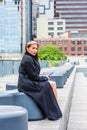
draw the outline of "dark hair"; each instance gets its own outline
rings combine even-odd
[[[40,46],[36,43],[38,42],[32,41],[29,42],[27,42],[27,44],[25,46],[25,50],[27,53],[27,48],[28,48],[32,45],[36,44],[38,48]],[[38,52],[34,57],[37,61],[38,59]]]

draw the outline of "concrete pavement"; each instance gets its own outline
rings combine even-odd
[[[67,83],[63,86],[65,87],[61,89],[57,89],[58,91],[58,102],[60,107],[63,114],[63,117],[56,121],[51,121],[47,119],[36,121],[30,121],[28,122],[28,126],[29,130],[38,130],[36,129],[41,130],[65,130],[67,125],[69,114],[72,97],[73,91],[73,84],[75,76],[75,71],[76,73],[75,68],[67,81]],[[5,83],[15,82],[13,83],[17,82],[18,76],[16,75],[12,75],[8,76],[0,78],[0,92],[5,91],[6,91],[5,85],[7,84]]]
[[[76,76],[74,90],[72,104],[69,118],[68,129],[66,130],[87,130],[87,77],[85,77],[84,73],[80,72],[79,72],[75,74],[77,75]]]
[[[68,124],[68,128],[67,130],[87,130],[87,98],[87,79],[82,72],[77,72],[76,74],[76,68],[87,68],[87,64],[85,63],[83,63],[78,66],[77,65],[68,79],[66,83],[62,89],[58,89],[58,102],[61,109],[63,113],[63,117],[59,120],[55,121],[50,121],[47,119],[42,120],[38,121],[30,121],[28,122],[28,126],[29,130],[61,130],[66,130]],[[16,75],[11,75],[13,76],[8,76],[1,78],[0,79],[0,92],[3,91],[5,91],[5,87],[6,83],[12,82],[16,82],[18,78],[18,76]],[[73,95],[73,99],[72,101],[72,97]],[[72,107],[71,107],[71,103],[72,103]],[[70,112],[70,107],[71,109],[71,111]],[[73,91],[74,88],[74,93]],[[70,113],[70,118],[69,116]],[[69,117],[69,122],[68,120]],[[45,72],[45,69],[44,70]]]

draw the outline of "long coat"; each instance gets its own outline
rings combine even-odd
[[[23,57],[20,64],[19,69],[18,87],[18,90],[21,92],[23,92],[34,99],[48,119],[52,120],[56,120],[62,116],[62,114],[56,99],[55,96],[46,76],[41,76],[39,75],[40,71],[40,67],[39,63],[35,58],[35,57],[31,55],[27,52],[26,52]]]

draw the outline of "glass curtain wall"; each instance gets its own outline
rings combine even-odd
[[[21,49],[20,51],[21,47],[20,47],[21,45],[21,16],[19,4],[20,1],[18,0],[3,0],[1,1],[0,2],[0,53],[20,53]]]
[[[26,16],[26,42],[30,41],[31,39],[32,41],[32,0],[26,0],[26,10],[25,8]]]

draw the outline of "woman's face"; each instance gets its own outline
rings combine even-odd
[[[27,47],[27,50],[31,55],[35,56],[37,54],[38,48],[37,44],[34,44],[30,45],[30,47]]]

